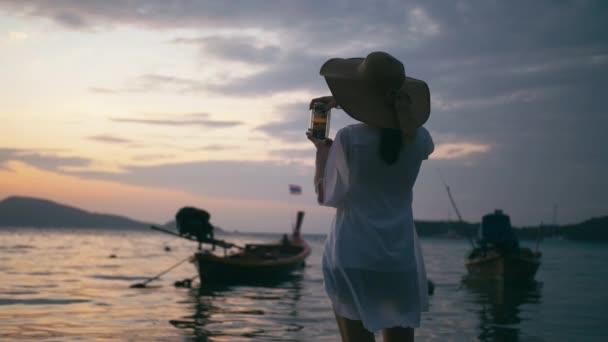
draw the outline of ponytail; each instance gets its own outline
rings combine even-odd
[[[398,159],[403,143],[402,134],[400,130],[398,129],[382,128],[380,136],[379,155],[381,159],[389,165],[394,164]]]

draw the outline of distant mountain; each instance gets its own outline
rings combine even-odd
[[[65,205],[48,200],[25,197],[12,196],[0,201],[0,227],[54,227],[77,228],[147,228],[149,223],[136,221],[126,217],[114,215],[88,212],[78,208]]]
[[[568,239],[577,240],[581,240],[608,241],[608,216],[602,216],[604,217],[593,218],[578,224],[564,226],[558,227],[558,233]]]
[[[0,201],[0,227],[55,227],[78,228],[147,228],[150,224],[121,216],[88,212],[81,209],[42,199],[13,196]],[[543,236],[562,236],[567,239],[593,241],[608,241],[608,216],[603,216],[575,224],[559,226],[539,226],[515,228],[517,236],[522,239],[537,239],[540,229]],[[458,238],[476,237],[479,223],[436,221],[416,221],[416,228],[419,235],[427,237]],[[175,221],[166,222],[165,227],[175,229]],[[228,234],[219,227],[215,227],[216,232]]]

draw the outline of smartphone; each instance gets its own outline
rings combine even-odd
[[[331,108],[326,104],[322,102],[314,102],[311,111],[310,125],[309,129],[313,138],[321,140],[328,138],[329,134],[330,124]]]

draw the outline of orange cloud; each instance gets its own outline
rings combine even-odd
[[[448,143],[444,144],[438,144],[435,148],[434,152],[431,156],[432,159],[454,159],[463,158],[476,153],[484,153],[490,150],[490,146],[485,144],[465,143]]]

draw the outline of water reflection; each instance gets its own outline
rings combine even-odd
[[[267,280],[260,280],[237,285],[215,284],[209,284],[186,290],[183,301],[188,306],[193,314],[169,321],[173,326],[184,331],[184,341],[224,341],[289,340],[298,341],[293,335],[303,328],[297,321],[298,313],[298,303],[301,297],[303,275],[301,270],[292,274],[279,279]]]
[[[463,280],[463,284],[473,295],[473,302],[477,304],[479,319],[479,332],[478,337],[479,341],[511,341],[516,342],[521,340],[522,336],[525,332],[521,331],[522,323],[526,318],[522,315],[523,311],[522,306],[526,304],[541,304],[542,283],[534,280],[530,280],[521,282],[508,282],[501,280],[480,278],[467,276]]]

